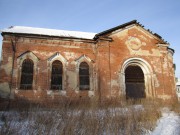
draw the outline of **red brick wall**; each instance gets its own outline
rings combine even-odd
[[[99,96],[107,98],[116,97],[123,95],[122,86],[121,88],[122,79],[120,76],[125,61],[131,58],[138,58],[144,60],[149,64],[152,71],[149,74],[151,82],[148,82],[147,90],[147,97],[154,97],[168,99],[175,97],[175,85],[173,63],[173,59],[166,45],[162,45],[160,40],[141,28],[137,26],[117,32],[107,34],[103,36],[112,38],[112,41],[105,38],[100,38],[96,40],[71,39],[63,38],[30,37],[20,36],[20,35],[15,38],[10,35],[4,35],[3,37],[2,60],[0,70],[0,84],[1,96],[7,97],[9,92],[9,87],[11,84],[12,60],[13,52],[11,38],[16,45],[16,49],[14,62],[12,90],[11,97],[18,98],[25,98],[33,100],[38,100],[55,99],[62,96],[69,97]],[[25,91],[19,90],[20,76],[21,71],[17,62],[21,55],[27,51],[31,52],[39,59],[36,70],[35,80],[34,89]],[[54,92],[51,93],[50,88],[50,68],[48,59],[58,52],[66,61],[64,65],[65,71],[64,89],[64,93]],[[78,60],[83,54],[87,58],[82,58],[91,65],[91,91],[78,91],[78,77],[77,68]]]

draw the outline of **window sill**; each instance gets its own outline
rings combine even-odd
[[[89,97],[93,97],[94,95],[94,91],[92,90],[76,90],[75,93],[77,94],[85,92],[87,92]]]
[[[66,91],[64,90],[47,90],[47,95],[61,95],[66,96]]]

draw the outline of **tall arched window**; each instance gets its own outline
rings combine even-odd
[[[29,59],[25,59],[22,64],[21,76],[20,89],[22,89],[27,90],[32,89],[33,79],[33,69],[34,65],[33,61]]]
[[[89,66],[86,62],[82,62],[79,67],[79,87],[80,85],[79,89],[82,90],[89,90],[90,89],[89,84],[90,84],[89,77]]]
[[[62,62],[61,62],[57,60],[55,60],[52,64],[52,68],[51,83],[51,89],[54,90],[62,90],[62,84],[63,86],[62,81],[63,71],[63,67]]]

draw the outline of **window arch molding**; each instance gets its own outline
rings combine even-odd
[[[82,62],[86,62],[88,64],[89,68],[89,91],[93,91],[94,90],[94,86],[93,83],[94,85],[93,81],[94,75],[93,76],[94,71],[92,70],[94,69],[93,66],[94,68],[93,62],[94,64],[93,60],[91,60],[88,56],[84,55],[82,55],[77,59],[75,60],[76,68],[77,82],[77,86],[78,86],[76,90],[77,94],[80,90],[80,89],[79,85],[80,83],[79,76],[79,71],[80,65]],[[95,94],[91,92],[91,95]]]
[[[24,53],[17,57],[17,66],[18,78],[16,82],[16,88],[17,90],[20,89],[21,78],[22,72],[22,66],[23,62],[27,59],[30,59],[33,63],[33,79],[32,86],[32,90],[36,90],[37,88],[37,78],[39,70],[38,65],[39,60],[41,60],[32,52],[28,51]]]
[[[67,60],[58,52],[56,53],[49,58],[48,59],[48,81],[49,79],[48,83],[49,87],[48,85],[49,90],[51,90],[51,83],[52,69],[52,65],[54,61],[60,61],[62,64],[62,90],[60,91],[65,91],[66,89],[66,80],[65,82],[66,78],[66,74]]]

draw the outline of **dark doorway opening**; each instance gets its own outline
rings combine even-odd
[[[139,66],[133,65],[128,67],[127,67],[125,71],[125,75],[126,91],[126,97],[127,99],[131,98],[135,99],[144,98],[146,97],[145,90],[144,75],[143,71],[142,70]]]

